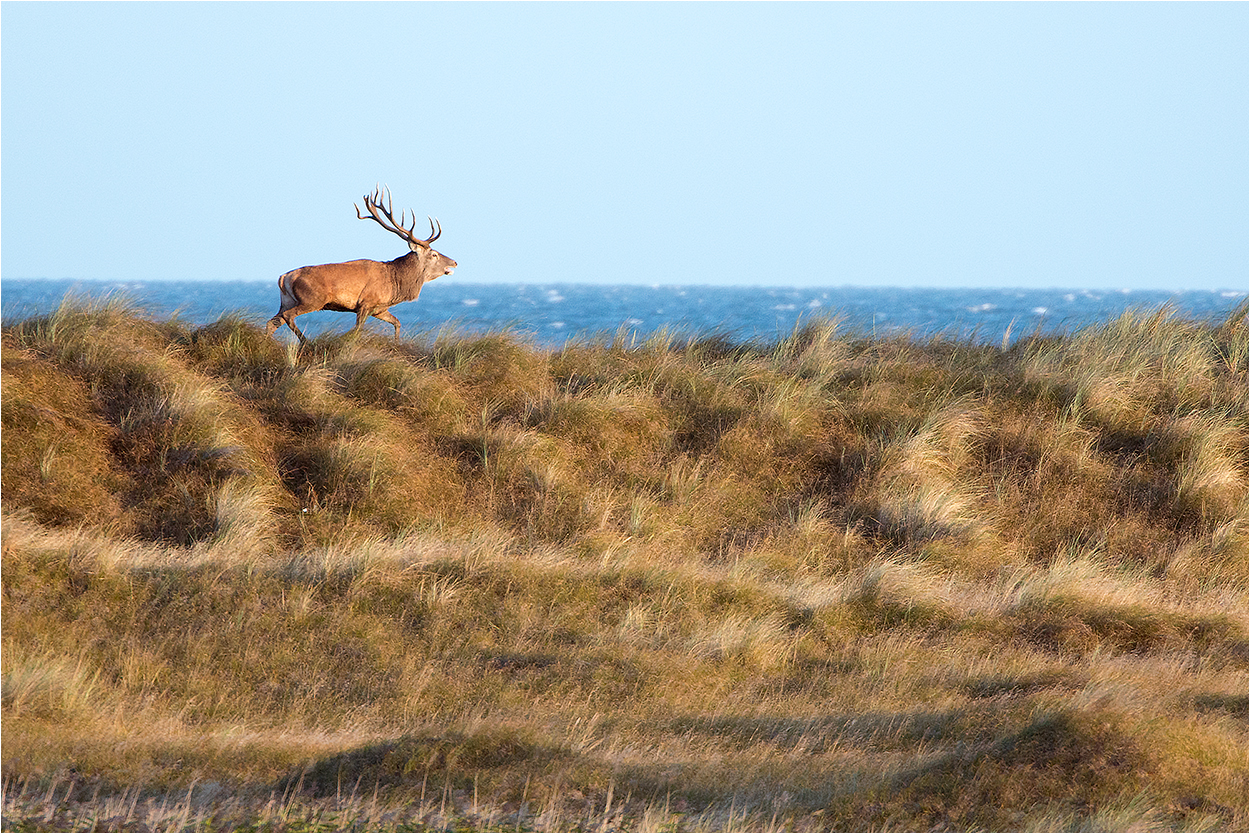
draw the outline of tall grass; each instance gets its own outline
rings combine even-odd
[[[3,334],[3,826],[14,829],[880,829],[952,828],[1244,830],[1247,817],[1247,362],[1245,305],[1215,327],[1165,312],[1130,314],[1105,326],[999,347],[950,340],[872,339],[815,321],[770,344],[661,334],[639,344],[607,335],[546,352],[509,333],[437,332],[398,342],[357,334],[286,348],[237,315],[202,327],[148,319],[130,306],[68,303],[52,315],[7,325]]]

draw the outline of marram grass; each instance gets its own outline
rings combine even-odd
[[[1247,329],[1245,305],[1214,327],[1165,312],[1127,315],[1104,326],[997,347],[962,341],[869,338],[818,320],[773,343],[738,343],[724,337],[585,340],[548,352],[506,331],[477,336],[447,331],[397,342],[372,336],[323,336],[296,350],[235,315],[203,327],[150,319],[123,304],[67,304],[52,315],[6,325],[3,334],[3,827],[7,830],[971,830],[1245,830],[1247,826]]]

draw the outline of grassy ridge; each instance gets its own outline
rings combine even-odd
[[[964,342],[862,338],[821,320],[769,344],[658,336],[640,345],[609,337],[544,352],[514,334],[436,334],[412,340],[323,336],[297,351],[236,316],[203,327],[147,319],[123,305],[69,306],[3,329],[3,752],[5,828],[913,829],[918,828],[1244,830],[1247,826],[1247,319],[1245,305],[1216,327],[1158,312],[1003,349]]]

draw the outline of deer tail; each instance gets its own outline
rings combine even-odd
[[[283,274],[279,277],[278,282],[281,300],[281,307],[284,309],[295,305],[297,301],[290,287],[290,281],[294,276],[296,271],[292,271]]]

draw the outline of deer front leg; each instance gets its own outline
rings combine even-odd
[[[394,328],[394,337],[397,342],[399,339],[401,326],[399,321],[394,315],[390,313],[388,309],[384,309],[381,311],[373,314],[375,318],[383,321],[392,324]]]
[[[305,336],[295,323],[294,318],[299,313],[290,313],[286,319],[286,323],[299,340],[302,346],[306,341],[306,337]]]

